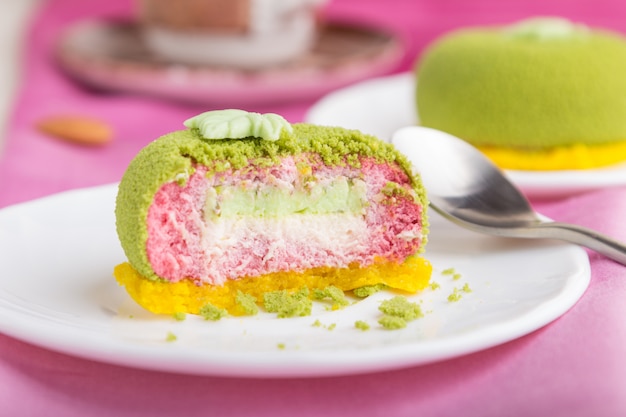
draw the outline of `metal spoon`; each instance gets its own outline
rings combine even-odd
[[[407,156],[421,175],[432,208],[445,218],[461,226],[477,232],[506,237],[533,238],[548,238],[566,241],[583,246],[598,252],[626,266],[626,245],[592,230],[575,225],[556,222],[548,220],[534,211],[525,197],[506,177],[503,172],[475,148],[466,142],[449,134],[429,128],[413,126],[400,129],[393,134],[392,142],[398,150]]]

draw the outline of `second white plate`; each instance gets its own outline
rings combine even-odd
[[[309,111],[306,117],[306,121],[317,124],[339,126],[356,129],[377,136],[382,139],[389,140],[396,129],[417,124],[415,105],[415,80],[410,72],[391,76],[375,78],[346,87],[331,93],[319,100]],[[552,198],[575,194],[606,187],[626,185],[626,163],[600,169],[555,171],[525,171],[511,170],[505,171],[509,178],[529,196],[539,198],[547,197]]]
[[[403,41],[396,35],[384,29],[368,27],[357,23],[337,22],[325,22],[312,51],[290,63],[257,70],[240,70],[228,67],[204,65],[187,65],[169,61],[151,52],[143,40],[139,22],[103,19],[80,21],[68,27],[59,39],[55,52],[57,60],[66,73],[85,84],[107,91],[146,95],[190,103],[237,107],[316,98],[332,90],[369,77],[387,73],[395,67],[404,54]]]
[[[230,317],[211,323],[193,315],[180,322],[171,317],[151,314],[138,307],[112,277],[113,266],[125,260],[115,233],[114,205],[116,184],[63,193],[0,210],[0,264],[3,272],[0,278],[0,331],[27,342],[81,357],[133,367],[192,374],[261,377],[299,377],[343,375],[408,367],[451,358],[491,347],[515,339],[551,322],[567,311],[583,294],[589,283],[590,269],[587,254],[580,247],[556,242],[500,239],[468,232],[432,214],[430,238],[425,255],[435,267],[432,279],[439,287],[408,297],[421,305],[424,317],[411,322],[402,330],[386,330],[377,324],[379,302],[394,295],[384,291],[335,312],[317,302],[311,316],[282,320],[268,313],[242,318]],[[369,332],[354,328],[358,319],[371,324]],[[452,267],[461,275],[456,279],[441,272]],[[461,299],[452,303],[447,299],[455,290],[460,291]],[[471,292],[462,290],[466,283]]]

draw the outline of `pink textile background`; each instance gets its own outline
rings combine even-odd
[[[564,316],[544,328],[518,340],[488,350],[444,362],[394,371],[348,377],[276,380],[205,377],[170,374],[114,366],[63,355],[0,335],[0,416],[244,416],[452,416],[626,416],[626,271],[623,266],[591,253],[592,283],[583,298]],[[207,108],[115,94],[97,94],[79,87],[60,73],[49,58],[55,38],[66,25],[86,17],[130,15],[132,3],[128,0],[89,1],[81,0],[48,0],[33,18],[25,45],[23,79],[6,132],[6,143],[0,157],[0,207],[72,188],[90,186],[117,181],[133,155],[149,141],[166,132],[180,128],[182,120]],[[444,31],[461,25],[504,22],[534,15],[559,15],[626,33],[626,3],[620,0],[540,0],[520,1],[476,0],[334,0],[328,10],[328,17],[346,17],[393,27],[407,39],[407,54],[396,71],[406,71],[427,42]],[[626,211],[626,189],[606,189],[557,201],[535,202],[542,213],[553,218],[592,227],[626,241],[626,225],[621,218]],[[45,115],[74,111],[96,115],[115,125],[117,139],[109,146],[98,149],[75,146],[46,138],[32,129],[35,122]],[[292,122],[301,121],[312,100],[247,110],[279,112]]]

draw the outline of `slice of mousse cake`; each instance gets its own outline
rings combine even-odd
[[[116,223],[119,239],[128,261],[117,266],[113,274],[137,303],[155,314],[197,313],[208,304],[241,315],[240,300],[244,297],[262,302],[265,293],[285,290],[289,292],[336,287],[344,291],[380,284],[412,294],[428,285],[432,267],[421,255],[427,240],[427,200],[421,181],[408,162],[392,145],[354,130],[305,124],[290,124],[279,115],[251,113],[233,109],[207,112],[183,122],[187,129],[166,134],[143,148],[129,165],[120,183],[116,203]]]

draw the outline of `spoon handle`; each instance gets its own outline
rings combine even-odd
[[[626,266],[626,245],[605,235],[584,227],[570,224],[555,222],[546,222],[538,224],[534,229],[538,237],[552,238],[566,241],[586,247]]]

